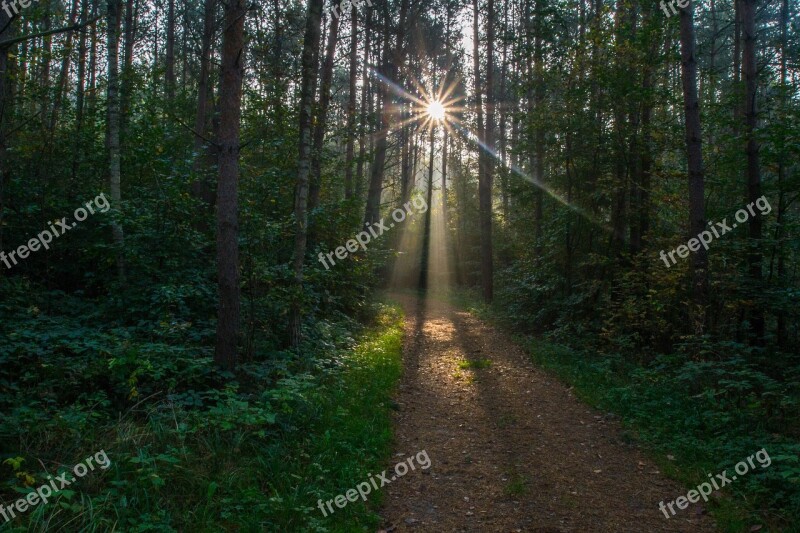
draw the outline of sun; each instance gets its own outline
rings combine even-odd
[[[446,112],[444,105],[438,100],[434,100],[427,105],[427,114],[434,120],[440,121],[445,118]]]

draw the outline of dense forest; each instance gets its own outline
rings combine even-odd
[[[0,531],[800,531],[800,15],[797,0],[263,0],[0,0],[0,517]],[[372,476],[400,458],[391,480]]]

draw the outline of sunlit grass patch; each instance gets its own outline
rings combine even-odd
[[[480,369],[489,368],[492,364],[491,360],[487,359],[478,359],[474,360],[464,359],[458,362],[458,367],[463,370],[470,369]]]

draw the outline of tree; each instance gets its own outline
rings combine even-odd
[[[683,87],[685,126],[685,135],[688,159],[689,203],[689,232],[691,236],[696,236],[706,229],[705,216],[704,174],[702,152],[702,135],[697,84],[697,64],[695,54],[695,38],[692,3],[680,11],[681,74]],[[701,246],[692,256],[693,295],[698,314],[695,320],[695,331],[702,331],[704,327],[707,286],[707,253]]]
[[[339,16],[332,16],[325,59],[322,71],[322,81],[320,89],[320,100],[315,125],[312,151],[311,170],[308,208],[313,211],[318,206],[321,187],[321,169],[323,145],[326,128],[328,108],[330,104],[331,86],[333,75],[333,66],[335,58],[335,53],[339,29]]]
[[[409,8],[409,0],[402,0],[397,29],[396,42],[393,48],[389,38],[391,25],[388,10],[384,16],[384,21],[386,34],[383,44],[383,57],[381,66],[379,70],[381,78],[378,83],[378,91],[379,105],[378,114],[381,118],[380,133],[376,143],[374,160],[372,165],[364,222],[365,226],[378,222],[380,215],[380,209],[387,149],[388,149],[388,137],[392,123],[391,117],[393,112],[392,98],[388,83],[396,83],[397,73],[405,61],[405,50],[404,46]]]
[[[757,94],[758,72],[756,60],[756,45],[757,35],[755,25],[756,8],[754,0],[741,0],[742,10],[744,41],[742,64],[745,81],[745,98],[744,102],[746,151],[747,159],[747,203],[755,203],[761,196],[761,185],[758,142],[756,138],[757,114]],[[759,287],[762,277],[762,254],[760,250],[762,234],[762,221],[760,216],[751,216],[748,223],[750,244],[748,256],[749,274],[754,287]],[[764,310],[760,304],[756,304],[750,319],[752,334],[752,342],[757,345],[763,345],[765,330]]]
[[[215,362],[221,367],[229,370],[236,367],[240,319],[238,190],[240,141],[239,137],[244,66],[244,26],[246,13],[245,0],[229,0],[225,8],[225,30],[223,36],[220,97],[220,118],[218,143],[219,149],[219,174],[217,190],[217,261],[219,302]]]
[[[109,182],[111,201],[114,211],[118,213],[121,211],[121,178],[120,125],[119,72],[119,36],[121,0],[108,0],[107,7],[108,28],[107,33],[108,76],[107,89],[107,141]],[[114,220],[111,225],[113,238],[116,249],[116,258],[119,281],[124,281],[125,277],[124,244],[124,232],[119,220]]]
[[[205,135],[207,128],[208,117],[211,111],[211,95],[210,72],[211,52],[215,26],[216,0],[204,0],[203,31],[201,43],[200,68],[198,82],[198,92],[194,126],[194,147],[195,157],[193,168],[195,174],[202,174],[206,140]],[[196,176],[191,185],[191,191],[194,197],[199,199],[210,207],[214,202],[212,187],[204,175]]]
[[[168,0],[167,34],[166,51],[166,64],[165,89],[168,101],[173,101],[175,96],[176,79],[175,70],[175,0]]]
[[[295,189],[294,209],[295,225],[295,234],[293,266],[295,295],[290,312],[289,327],[290,345],[297,348],[302,340],[302,319],[300,302],[303,284],[303,265],[305,259],[308,235],[308,211],[309,177],[311,170],[312,126],[313,106],[321,28],[322,0],[309,0],[302,57],[302,69],[300,107],[300,125],[298,172]]]
[[[349,87],[347,113],[347,140],[345,166],[345,199],[350,199],[353,195],[353,175],[354,145],[356,133],[356,111],[358,67],[358,15],[356,7],[352,6],[352,11],[350,45],[349,72]]]

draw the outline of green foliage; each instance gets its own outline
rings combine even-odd
[[[329,332],[319,334],[321,350],[309,360],[287,357],[247,364],[233,380],[217,375],[204,351],[141,341],[129,330],[120,329],[102,334],[81,328],[69,317],[41,317],[45,324],[39,329],[22,314],[16,318],[29,326],[13,337],[14,320],[1,325],[12,342],[3,346],[4,365],[0,366],[0,381],[12,387],[0,394],[5,420],[1,431],[0,495],[8,501],[46,482],[46,475],[38,465],[73,465],[100,449],[105,449],[112,464],[106,471],[96,470],[60,493],[49,505],[40,505],[0,529],[7,532],[63,527],[88,530],[163,531],[201,530],[347,531],[374,529],[378,520],[371,510],[381,499],[374,493],[367,504],[354,504],[325,519],[317,508],[317,498],[330,499],[354,486],[379,469],[388,456],[390,444],[389,397],[401,371],[402,316],[396,308],[383,307],[373,328],[353,339],[353,323],[329,323]],[[8,355],[24,349],[37,354],[23,364]],[[49,355],[44,342],[55,352],[68,350],[69,356],[59,355],[59,366],[45,363],[56,355]],[[23,375],[23,381],[13,382],[14,375]]]

